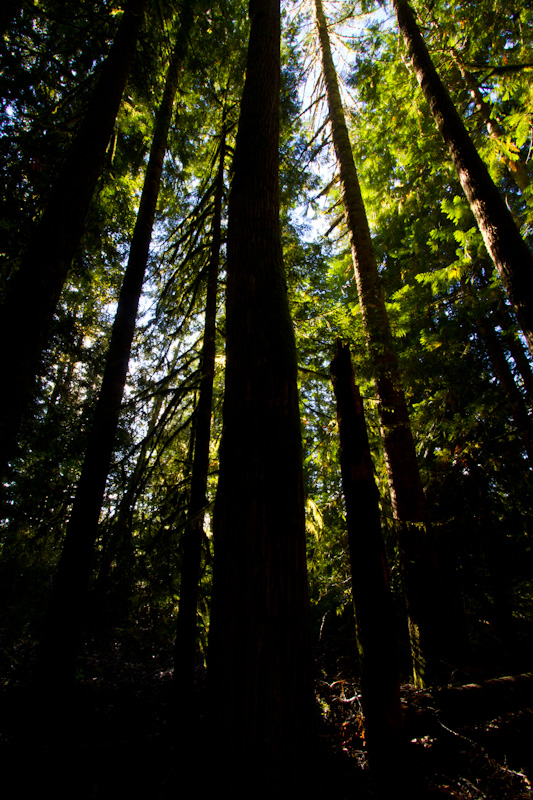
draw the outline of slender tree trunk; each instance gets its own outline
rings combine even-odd
[[[509,298],[528,343],[529,350],[533,355],[533,256],[521,236],[510,211],[491,178],[487,168],[478,153],[463,123],[434,67],[424,41],[417,26],[415,18],[407,0],[392,0],[401,34],[406,45],[415,73],[429,105],[437,126],[448,148],[458,176],[487,248]]]
[[[224,190],[224,165],[226,154],[226,133],[223,129],[220,145],[219,161],[214,200],[213,219],[211,231],[211,246],[207,277],[205,322],[201,361],[202,374],[195,423],[195,440],[188,517],[183,536],[183,551],[180,592],[175,648],[175,668],[174,675],[177,694],[185,703],[193,697],[197,630],[197,607],[205,508],[207,503],[207,483],[208,479],[213,387],[215,371],[217,290],[221,242],[222,205]],[[180,705],[183,711],[183,701]]]
[[[362,700],[365,719],[365,730],[370,766],[376,777],[382,781],[388,777],[397,782],[404,757],[402,713],[400,702],[400,676],[396,646],[394,615],[381,528],[379,498],[369,446],[362,402],[358,388],[355,384],[349,348],[338,340],[336,356],[331,363],[331,373],[336,397],[340,444],[340,459],[347,520],[353,593],[359,645],[362,652]]]
[[[78,364],[82,348],[84,335],[83,316],[78,324],[74,316],[71,324],[75,327],[74,336],[74,341],[69,344],[67,352],[63,352],[60,356],[54,386],[49,399],[46,412],[47,416],[51,413],[55,406],[68,401],[69,396],[72,392],[72,386],[76,365]]]
[[[69,148],[44,210],[18,270],[8,283],[5,301],[0,314],[0,373],[3,377],[0,392],[0,473],[4,469],[16,443],[22,415],[38,371],[41,354],[47,343],[50,327],[71,262],[82,236],[86,215],[102,166],[132,62],[147,0],[129,0],[120,23],[114,43],[106,60],[80,129]]]
[[[533,372],[531,363],[521,342],[510,330],[504,336],[505,344],[511,356],[515,363],[523,383],[524,389],[529,401],[530,406],[533,402]]]
[[[128,260],[114,323],[101,387],[88,440],[88,445],[67,529],[65,541],[52,594],[50,610],[41,649],[37,678],[59,687],[72,678],[84,604],[92,568],[93,552],[124,391],[139,302],[147,263],[165,153],[176,91],[189,30],[193,19],[191,4],[183,6],[180,30],[171,62],[169,66],[161,104],[156,115],[151,150]]]
[[[504,130],[501,125],[492,113],[492,108],[481,92],[477,81],[473,74],[468,70],[458,56],[456,62],[476,108],[480,115],[487,129],[491,138],[497,143],[501,141],[504,136]],[[525,192],[530,184],[530,179],[526,169],[523,163],[520,159],[513,160],[503,151],[501,155],[509,173],[514,180],[521,192]]]
[[[515,323],[508,311],[502,295],[502,300],[498,304],[497,308],[493,310],[494,324],[501,327],[503,334],[503,340],[506,347],[515,364],[523,384],[524,390],[527,397],[529,406],[533,405],[533,372],[528,350],[524,346],[520,337],[515,331]]]
[[[288,304],[279,222],[279,183],[280,19],[279,0],[252,0],[250,7],[251,26],[245,84],[243,92],[228,213],[226,329],[226,371],[219,481],[214,513],[215,556],[208,661],[215,742],[224,776],[241,797],[250,782],[261,796],[286,790],[300,769],[299,756],[305,753],[312,702],[309,642],[303,482],[295,339]]]
[[[399,373],[398,363],[367,219],[345,119],[336,72],[332,58],[327,24],[321,0],[315,0],[317,26],[333,141],[338,161],[347,228],[349,232],[355,273],[368,350],[373,368],[381,430],[394,516],[399,523],[400,546],[403,551],[402,566],[404,573],[415,679],[421,683],[437,650],[444,647],[444,631],[447,626],[445,610],[440,608],[435,558],[432,552],[432,535],[427,524],[424,496],[406,402]]]
[[[516,330],[516,319],[511,311],[503,289],[501,287],[496,291],[494,301],[491,306],[490,310],[492,329],[502,329],[502,337],[504,345],[514,362],[522,382],[527,401],[526,405],[530,407],[533,403],[533,374],[531,358],[528,348],[524,344],[520,332]],[[478,269],[477,277],[483,287],[488,288],[490,281],[490,276],[482,269]]]
[[[533,423],[526,406],[523,395],[517,386],[510,367],[500,342],[496,333],[488,320],[480,315],[476,321],[476,325],[487,350],[488,355],[503,392],[507,398],[517,430],[522,440],[531,468],[533,468]]]
[[[397,519],[412,522],[423,522],[425,518],[424,499],[405,398],[401,384],[397,358],[366,214],[355,165],[330,46],[326,20],[321,0],[315,0],[317,23],[333,140],[338,163],[347,225],[349,231],[355,274],[369,353],[374,370],[382,431],[394,513]]]
[[[124,541],[125,537],[131,538],[132,523],[136,505],[145,485],[146,477],[149,472],[149,460],[155,434],[164,400],[164,393],[158,393],[154,398],[146,435],[140,445],[134,469],[129,479],[127,488],[122,495],[112,523],[102,537],[96,589],[98,596],[105,601],[110,583],[112,561],[117,561],[122,572],[122,561],[119,554],[130,549],[129,543]],[[175,363],[176,358],[169,366],[168,374],[172,373]]]
[[[123,543],[123,532],[129,537],[136,504],[142,492],[148,469],[151,449],[164,400],[164,395],[160,393],[155,396],[151,412],[146,435],[140,446],[134,469],[129,480],[127,489],[121,496],[120,503],[111,527],[102,538],[101,545],[101,553],[97,581],[97,591],[100,597],[105,597],[109,583],[111,565],[114,559],[118,561],[118,554],[129,546]],[[171,373],[175,365],[175,358],[169,366],[169,374]]]
[[[133,471],[129,479],[127,488],[122,495],[113,519],[101,539],[101,554],[99,559],[98,574],[96,581],[96,591],[99,598],[106,604],[109,587],[111,583],[111,567],[114,560],[120,567],[120,592],[125,588],[125,582],[123,576],[123,553],[127,554],[128,566],[133,566],[134,561],[131,535],[136,504],[143,487],[143,481],[148,470],[148,465],[154,434],[159,418],[164,399],[164,394],[157,394],[154,399],[146,435],[140,445],[139,451]],[[169,372],[173,371],[171,364]],[[127,571],[131,574],[131,569]]]

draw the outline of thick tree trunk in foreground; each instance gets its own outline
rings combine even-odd
[[[195,438],[188,517],[183,536],[183,552],[175,650],[175,667],[174,676],[177,694],[186,701],[193,696],[197,629],[197,606],[205,507],[207,502],[207,485],[209,469],[209,449],[210,445],[213,387],[215,373],[217,290],[221,242],[222,205],[224,189],[224,164],[226,155],[225,132],[223,130],[219,153],[219,162],[214,199],[213,220],[211,230],[211,247],[207,278],[206,307],[201,362],[202,374],[195,423]]]
[[[393,0],[400,31],[406,45],[415,73],[429,105],[437,126],[448,148],[458,176],[490,255],[517,316],[518,321],[527,339],[529,350],[533,355],[533,256],[523,239],[505,202],[491,178],[487,168],[477,151],[463,123],[434,67],[424,41],[417,26],[415,18],[407,0]]]
[[[0,314],[0,373],[3,377],[0,392],[0,473],[4,469],[17,441],[22,415],[38,371],[41,354],[47,343],[50,326],[71,262],[82,236],[87,212],[102,166],[132,62],[147,0],[129,0],[112,47],[106,60],[80,129],[68,150],[44,211],[37,224],[31,241],[18,270],[8,284],[5,301]]]
[[[72,678],[84,604],[92,568],[94,546],[98,531],[98,525],[126,381],[138,307],[147,263],[166,147],[176,92],[189,29],[193,19],[191,6],[184,6],[178,39],[168,71],[162,100],[156,116],[149,160],[125,274],[115,318],[101,387],[88,440],[88,445],[67,529],[65,541],[52,594],[50,610],[41,649],[37,679],[59,687]]]
[[[430,531],[427,525],[424,497],[405,397],[401,383],[396,354],[365,209],[355,165],[330,46],[327,24],[321,0],[315,0],[315,10],[333,141],[338,161],[347,228],[349,232],[356,280],[369,354],[373,368],[383,444],[394,516],[399,522],[400,543],[403,553],[402,565],[404,571],[415,679],[421,683],[431,661],[439,650],[446,650],[448,635],[443,633],[447,626],[445,610],[441,607]]]
[[[331,373],[336,397],[340,444],[340,460],[347,518],[352,584],[359,644],[362,652],[362,699],[370,767],[381,781],[388,776],[396,782],[404,754],[403,749],[402,714],[400,700],[400,677],[396,645],[394,616],[381,528],[379,494],[375,481],[359,387],[355,386],[349,347],[338,340],[336,356],[331,363]]]
[[[309,642],[303,482],[295,340],[288,304],[279,223],[279,185],[280,17],[279,0],[252,0],[250,7],[251,26],[246,75],[234,161],[234,173],[229,202],[227,270],[227,336],[225,393],[219,481],[214,513],[215,555],[208,663],[216,749],[221,760],[222,782],[230,781],[242,796],[250,779],[261,796],[287,788],[299,772],[299,755],[305,753],[312,703]]]

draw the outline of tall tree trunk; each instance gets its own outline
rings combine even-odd
[[[349,233],[355,274],[369,355],[373,369],[382,437],[394,516],[399,522],[400,545],[403,551],[402,567],[404,572],[415,680],[421,682],[435,653],[435,648],[444,645],[443,629],[446,625],[444,610],[439,611],[438,584],[435,574],[436,566],[431,551],[432,536],[427,525],[424,497],[405,397],[401,383],[396,353],[352,151],[331,50],[326,20],[321,0],[315,0],[316,18],[333,141],[338,162],[346,222]],[[441,637],[432,634],[437,628]]]
[[[491,138],[497,143],[503,139],[505,134],[503,127],[493,115],[491,105],[482,94],[477,81],[473,74],[467,69],[458,56],[456,56],[456,62],[473,101],[476,109],[479,113]],[[523,163],[519,158],[514,160],[509,157],[506,153],[502,151],[502,158],[509,173],[514,180],[521,192],[525,192],[530,184],[530,179],[527,171]]]
[[[279,792],[299,771],[298,754],[305,752],[312,701],[309,642],[303,482],[295,339],[288,304],[279,222],[279,183],[280,21],[279,0],[252,0],[250,6],[251,28],[228,214],[226,329],[227,335],[225,393],[219,481],[214,513],[215,554],[208,662],[216,747],[221,758],[221,769],[242,794],[251,780],[255,790]]]
[[[488,320],[480,315],[476,321],[476,325],[487,350],[488,355],[493,368],[502,390],[506,397],[518,432],[522,440],[525,451],[527,455],[530,466],[533,470],[533,423],[525,403],[524,398],[514,379],[512,372],[497,334]]]
[[[492,312],[494,319],[494,325],[500,326],[503,332],[503,339],[505,346],[514,362],[523,384],[524,390],[530,407],[533,403],[533,373],[531,361],[528,355],[528,350],[524,347],[521,337],[515,332],[515,323],[507,308],[502,295],[502,299],[497,306]]]
[[[370,766],[376,777],[382,781],[389,777],[396,782],[404,759],[402,714],[400,702],[400,676],[396,643],[394,616],[381,528],[379,493],[375,482],[362,402],[358,388],[355,384],[349,348],[338,340],[336,354],[331,364],[331,373],[336,397],[340,444],[340,461],[346,509],[352,583],[359,645],[362,652],[362,701],[365,720],[365,730]]]
[[[407,0],[392,0],[401,34],[406,45],[417,78],[432,112],[437,126],[448,148],[459,179],[487,248],[509,298],[528,343],[529,350],[533,355],[533,256],[523,239],[505,202],[491,178],[487,168],[478,153],[448,93],[436,71]]]
[[[533,403],[533,372],[530,360],[528,359],[527,352],[519,338],[511,331],[508,330],[504,334],[504,338],[505,344],[514,362],[522,380],[525,392],[528,398],[530,407]]]
[[[494,299],[490,308],[491,327],[495,329],[500,328],[502,332],[502,339],[505,347],[515,364],[516,369],[520,377],[527,400],[526,405],[530,407],[533,403],[533,374],[531,358],[527,347],[524,343],[516,324],[516,319],[510,308],[502,287],[493,287]],[[488,288],[490,283],[490,275],[483,269],[476,270],[476,276],[483,288]]]
[[[173,55],[168,69],[162,100],[156,116],[149,160],[127,264],[114,323],[102,382],[92,424],[81,474],[67,528],[65,541],[52,594],[50,610],[41,648],[37,679],[59,687],[72,678],[84,604],[92,568],[93,552],[124,391],[139,302],[147,263],[167,141],[182,62],[193,17],[192,2],[183,6],[181,22]]]
[[[140,445],[136,463],[128,482],[128,487],[121,497],[119,505],[115,512],[113,522],[102,538],[97,580],[97,591],[100,597],[105,598],[110,581],[110,574],[112,562],[118,560],[118,553],[128,549],[128,545],[123,541],[123,534],[129,537],[131,534],[132,522],[136,504],[143,491],[155,434],[164,400],[164,393],[157,393],[154,398],[146,435]],[[176,354],[172,362],[169,366],[168,373],[172,373],[179,350]]]
[[[41,354],[47,343],[50,327],[71,262],[82,236],[86,215],[102,166],[130,69],[144,15],[147,0],[129,0],[118,29],[115,40],[105,63],[80,128],[68,150],[44,210],[18,270],[8,283],[5,301],[0,314],[0,373],[3,377],[0,393],[0,474],[4,469],[16,443],[22,415],[38,371]]]
[[[226,132],[223,128],[219,149],[219,161],[214,200],[210,255],[207,277],[206,306],[201,361],[202,374],[195,420],[195,438],[188,517],[183,535],[183,553],[175,648],[175,666],[174,677],[178,697],[182,698],[181,709],[193,697],[197,625],[197,606],[205,510],[207,501],[207,483],[208,479],[213,387],[215,371],[217,290],[221,242],[222,205],[224,190],[224,165],[226,154]]]

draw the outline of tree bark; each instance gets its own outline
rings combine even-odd
[[[504,340],[507,348],[511,356],[515,363],[523,383],[524,389],[530,405],[533,403],[533,373],[531,363],[528,357],[520,339],[511,331],[507,331],[504,335]]]
[[[509,299],[515,310],[519,324],[526,338],[530,351],[533,355],[533,256],[520,234],[510,211],[491,178],[487,168],[478,153],[444,85],[438,76],[407,0],[393,0],[399,27],[413,65],[415,73],[443,139],[448,148],[461,185],[470,205],[488,252],[498,272]]]
[[[497,143],[501,141],[505,134],[504,130],[498,120],[494,118],[491,112],[491,106],[484,97],[474,76],[464,65],[460,59],[456,56],[456,62],[476,108],[480,115],[492,139]],[[512,160],[506,153],[502,153],[502,158],[506,166],[509,173],[522,193],[526,191],[530,184],[530,179],[526,169],[523,163],[520,159]]]
[[[298,775],[300,757],[305,753],[313,698],[310,671],[303,479],[295,339],[288,304],[279,222],[279,183],[280,21],[279,0],[252,0],[250,7],[251,28],[228,214],[226,325],[227,334],[225,391],[219,482],[214,511],[215,551],[208,665],[216,747],[224,777],[243,794],[249,780],[261,795],[285,790]]]
[[[370,358],[374,372],[382,433],[394,514],[397,519],[412,522],[423,522],[425,518],[424,498],[405,398],[401,383],[396,352],[387,312],[367,218],[355,165],[330,46],[326,20],[321,0],[315,0],[317,24],[333,141],[338,162],[347,227],[349,232],[356,280]]]
[[[500,342],[496,333],[488,320],[480,315],[476,321],[477,328],[486,348],[491,363],[502,390],[506,397],[518,432],[521,438],[531,468],[533,468],[533,423],[521,392],[517,386],[510,367]]]
[[[530,358],[528,356],[528,350],[524,346],[520,337],[515,330],[515,324],[514,320],[508,312],[502,296],[502,302],[500,302],[497,308],[492,312],[495,318],[495,325],[500,326],[503,332],[503,339],[505,346],[514,362],[523,384],[525,394],[528,400],[529,407],[533,404],[533,372]]]
[[[419,692],[414,695],[413,703],[408,706],[406,713],[406,722],[409,738],[442,733],[442,725],[454,727],[464,724],[471,726],[476,722],[491,719],[530,707],[533,702],[533,673],[524,673],[489,679],[481,682],[435,688],[429,692]]]
[[[363,405],[358,388],[355,384],[349,348],[338,340],[336,354],[331,364],[331,372],[336,398],[340,445],[340,461],[346,509],[353,594],[357,625],[357,634],[362,657],[362,702],[365,719],[365,733],[370,767],[378,779],[383,780],[388,776],[397,781],[405,755],[400,697],[400,681],[393,608],[381,528],[379,494],[375,481],[364,416]]]
[[[220,254],[222,239],[222,206],[224,190],[224,166],[226,155],[226,141],[225,120],[224,120],[219,152],[219,163],[215,190],[210,255],[207,277],[206,308],[201,360],[202,374],[195,423],[195,438],[188,517],[183,536],[183,550],[180,591],[175,646],[174,677],[177,694],[182,700],[180,704],[181,711],[193,695],[197,629],[197,604],[200,575],[202,542],[204,533],[204,514],[207,502],[207,484],[208,480],[213,388],[215,370],[216,340],[217,289]]]
[[[436,656],[435,648],[440,649],[452,634],[443,635],[447,626],[445,609],[440,608],[436,562],[432,549],[432,535],[428,525],[423,491],[405,397],[401,382],[397,358],[366,214],[355,165],[330,46],[327,24],[321,0],[315,0],[315,11],[333,142],[339,166],[342,194],[368,351],[373,369],[383,445],[394,517],[398,522],[400,546],[403,553],[402,566],[405,582],[415,681],[422,682]]]
[[[115,40],[103,68],[80,128],[68,150],[43,213],[35,228],[33,236],[19,268],[8,284],[5,301],[0,314],[0,372],[4,377],[0,391],[0,473],[4,470],[16,444],[21,418],[38,371],[41,354],[46,345],[53,316],[73,257],[80,242],[89,205],[100,173],[132,62],[147,0],[129,0],[120,23]]]
[[[193,20],[192,4],[185,4],[182,10],[181,22],[173,55],[168,69],[162,100],[156,116],[149,160],[127,264],[114,323],[102,382],[95,410],[80,478],[67,528],[65,541],[52,594],[50,609],[41,647],[37,679],[53,686],[61,687],[72,679],[84,604],[92,569],[94,545],[98,534],[98,525],[126,381],[138,307],[147,263],[173,106],[189,31]]]

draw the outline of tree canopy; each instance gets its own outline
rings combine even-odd
[[[309,726],[313,679],[318,717],[339,731],[342,751],[354,754],[343,737],[334,685],[362,672],[372,642],[356,576],[368,580],[365,543],[351,539],[373,529],[387,587],[384,654],[396,653],[398,684],[436,685],[531,671],[530,648],[533,619],[533,370],[531,343],[533,260],[533,10],[527,0],[436,0],[430,4],[380,1],[281,2],[279,57],[276,0],[77,2],[17,0],[0,12],[0,269],[2,400],[0,563],[0,679],[5,690],[34,682],[55,601],[66,614],[48,645],[56,658],[47,675],[85,685],[95,679],[94,660],[110,664],[113,647],[159,657],[186,697],[203,697],[205,672],[221,719],[252,695],[258,701],[220,731],[239,749],[247,742],[298,739]],[[450,107],[491,188],[465,189],[463,157],[455,156],[406,34],[397,27],[403,13],[410,13]],[[357,446],[363,467],[346,466],[347,444],[338,441],[345,417],[333,389],[340,352],[351,361],[355,402],[367,423]],[[81,582],[62,561],[88,516],[78,502],[88,461],[105,450]],[[492,191],[517,239],[510,256],[490,244],[478,207]],[[114,393],[114,421],[105,446],[98,432],[108,392]],[[126,349],[113,349],[128,291],[130,334]],[[54,600],[63,570],[79,590],[79,601]],[[127,280],[141,226],[145,242],[135,290]],[[364,715],[373,703],[362,703],[355,741],[364,742]],[[67,626],[73,638],[69,657],[59,648]],[[203,719],[201,700],[187,712]],[[349,195],[352,168],[359,198]],[[159,178],[151,168],[159,150]],[[150,192],[153,209],[142,216]],[[360,203],[356,223],[349,206]],[[97,478],[84,479],[91,493]]]

